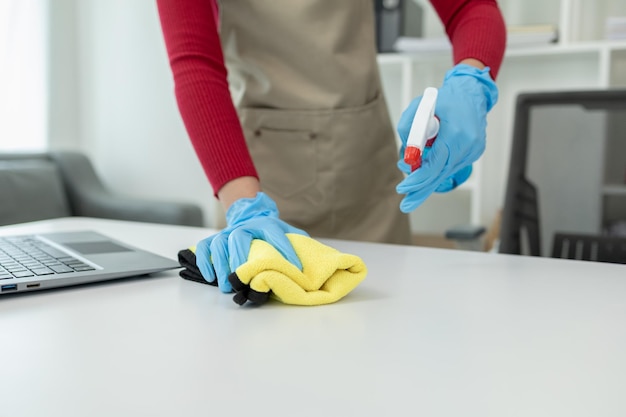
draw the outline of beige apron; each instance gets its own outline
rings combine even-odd
[[[220,0],[220,30],[233,98],[238,109],[248,145],[258,171],[263,190],[276,201],[283,220],[308,232],[312,236],[409,244],[410,236],[408,217],[399,211],[400,198],[394,190],[403,177],[396,167],[397,153],[395,138],[382,92],[376,57],[373,6],[371,0]]]

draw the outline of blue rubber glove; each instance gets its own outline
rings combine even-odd
[[[196,263],[204,278],[211,283],[217,279],[217,283],[220,290],[225,293],[232,292],[232,287],[228,280],[229,274],[235,271],[239,266],[247,261],[252,240],[259,239],[266,241],[276,248],[289,262],[302,269],[302,265],[285,233],[295,233],[308,236],[306,232],[291,226],[279,219],[278,209],[274,201],[264,193],[258,192],[255,198],[243,198],[234,202],[228,210],[226,214],[227,227],[218,233],[198,243],[196,247]]]
[[[403,113],[398,125],[398,130],[402,143],[398,168],[408,176],[396,186],[397,193],[406,194],[400,205],[401,212],[409,213],[423,203],[434,191],[445,192],[452,190],[467,180],[472,172],[472,164],[484,153],[486,142],[486,120],[487,114],[498,100],[498,89],[490,76],[488,67],[482,70],[465,64],[459,64],[447,72],[442,85],[439,89],[435,113],[440,121],[439,133],[431,148],[425,149],[421,168],[411,173],[410,166],[402,161],[412,121],[422,97],[415,98]]]

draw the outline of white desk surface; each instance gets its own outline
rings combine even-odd
[[[37,416],[185,416],[427,416],[533,417],[626,416],[626,266],[434,249],[325,240],[335,248],[362,256],[369,268],[369,276],[352,293],[336,304],[317,307],[293,307],[274,302],[257,308],[241,307],[215,288],[183,280],[174,271],[143,278],[0,298],[0,417]],[[0,228],[0,234],[90,228],[175,259],[177,251],[214,232],[206,229],[70,218]]]

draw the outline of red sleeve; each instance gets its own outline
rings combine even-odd
[[[453,57],[455,64],[467,58],[476,58],[491,68],[491,76],[496,77],[503,58],[506,45],[506,29],[504,21],[496,0],[430,0],[443,23],[453,48]]]
[[[163,34],[175,85],[175,93],[180,113],[194,148],[215,193],[228,181],[243,176],[258,176],[246,145],[239,119],[230,95],[223,55],[217,28],[216,6],[213,0],[156,0]]]

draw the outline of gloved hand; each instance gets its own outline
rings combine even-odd
[[[488,67],[482,70],[465,64],[459,64],[447,72],[442,85],[439,89],[435,113],[440,122],[439,133],[431,148],[425,148],[422,167],[411,173],[410,166],[402,161],[412,121],[422,97],[415,98],[403,113],[398,124],[398,130],[402,143],[398,168],[408,176],[395,188],[399,194],[406,194],[400,205],[401,211],[405,213],[411,212],[426,200],[434,191],[445,192],[452,190],[467,180],[472,170],[472,165],[484,152],[486,141],[486,116],[497,101],[499,90],[490,76]]]
[[[229,275],[229,280],[235,292],[232,300],[239,305],[247,303],[261,305],[273,298],[286,304],[297,305],[320,305],[336,302],[354,289],[367,276],[367,267],[358,256],[340,252],[305,235],[285,233],[303,264],[302,271],[286,260],[270,243],[257,239],[252,240],[248,259]],[[198,267],[194,247],[189,247],[178,251],[178,259],[183,268],[179,273],[182,278],[204,284],[217,286],[217,282],[207,282]]]
[[[265,241],[274,247],[289,262],[302,269],[302,264],[285,233],[293,233],[308,236],[306,232],[291,226],[279,219],[278,209],[274,201],[264,193],[258,192],[255,198],[243,198],[234,202],[228,210],[226,214],[227,227],[217,234],[203,240],[196,245],[196,261],[204,279],[211,283],[217,280],[218,288],[225,293],[232,292],[232,287],[228,280],[228,276],[248,260],[252,239],[259,239]]]

